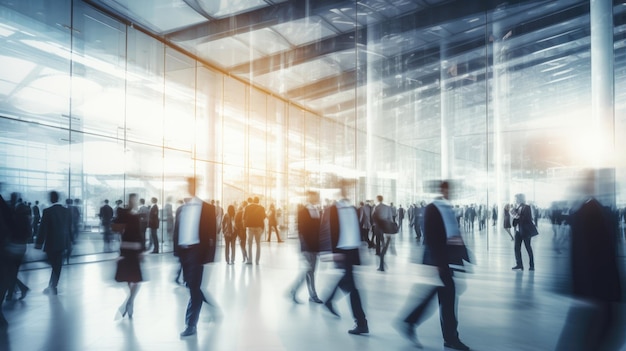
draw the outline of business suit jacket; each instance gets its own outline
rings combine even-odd
[[[312,252],[319,252],[319,237],[321,216],[316,218],[312,217],[307,207],[303,206],[298,213],[298,230],[301,247],[301,251]]]
[[[36,245],[37,248],[43,248],[43,251],[47,253],[59,252],[71,248],[72,220],[72,216],[70,210],[57,203],[43,210],[42,218]]]
[[[266,217],[265,211],[264,207],[258,204],[253,203],[246,206],[243,215],[244,226],[247,228],[252,227],[257,227],[264,228],[265,226],[264,221]]]
[[[604,208],[597,200],[592,198],[587,201],[570,217],[571,229],[571,261],[573,285],[573,292],[575,296],[603,301],[617,302],[622,300],[619,271],[616,256],[616,234],[614,230],[614,223],[608,209]]]
[[[384,229],[387,223],[393,222],[393,212],[391,207],[383,203],[380,203],[375,206],[372,213],[372,220],[375,226],[375,230],[379,233],[384,233]]]
[[[521,236],[525,238],[537,235],[537,230],[533,222],[532,212],[530,205],[522,204],[519,210],[519,216],[513,220],[513,226],[517,226]]]
[[[372,223],[371,215],[372,209],[372,207],[368,204],[364,204],[359,210],[359,222],[362,229],[367,229],[367,230],[371,229]]]
[[[458,236],[448,239],[443,217],[438,207],[433,202],[424,208],[424,240],[425,246],[423,262],[425,264],[439,267],[441,272],[451,264],[459,266],[463,266],[465,261],[470,262],[469,253],[463,242],[462,238]],[[453,212],[451,215],[455,219]],[[454,223],[456,226],[456,219]]]
[[[148,222],[148,227],[154,229],[160,228],[159,227],[159,223],[158,210],[159,212],[158,206],[155,204],[150,208]]]
[[[216,238],[217,234],[215,206],[202,201],[199,228],[200,252],[204,253],[201,259],[202,264],[214,262],[216,249]],[[178,208],[176,212],[176,217],[173,236],[174,248],[174,255],[179,256],[181,249],[178,242],[180,223],[180,214],[183,208],[188,205],[183,205]]]

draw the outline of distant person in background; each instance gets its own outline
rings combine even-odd
[[[510,205],[506,204],[504,207],[503,212],[503,227],[505,230],[509,235],[513,242],[514,238],[510,230],[512,226],[511,223],[510,209]]]
[[[235,246],[237,237],[236,230],[236,216],[235,209],[233,205],[229,205],[227,209],[227,213],[223,217],[221,221],[222,232],[224,237],[225,247],[225,258],[228,265],[234,264],[235,256]]]
[[[315,287],[315,273],[317,258],[319,252],[320,232],[320,223],[321,217],[318,209],[316,206],[319,202],[319,193],[310,190],[307,194],[307,202],[298,212],[297,218],[298,232],[304,268],[297,278],[290,291],[290,295],[294,303],[300,303],[297,298],[297,292],[306,279],[309,295],[309,301],[317,303],[324,303],[318,296]]]
[[[244,224],[243,218],[244,210],[248,204],[246,201],[243,201],[237,211],[235,215],[235,228],[237,235],[239,239],[242,256],[242,262],[247,262],[248,258],[246,247],[247,240],[246,228]]]
[[[32,206],[32,236],[29,242],[33,243],[38,233],[40,223],[41,219],[41,212],[39,206],[39,201],[35,201],[35,205]]]
[[[620,272],[618,266],[616,241],[617,237],[615,222],[609,208],[602,205],[596,198],[596,187],[602,181],[596,175],[594,170],[588,170],[583,173],[583,178],[579,187],[579,197],[572,207],[569,220],[571,227],[571,270],[573,302],[556,348],[557,351],[622,351],[625,333],[623,325],[624,318],[622,302],[624,297],[620,281]]]
[[[167,199],[163,209],[163,216],[165,217],[166,225],[166,231],[168,235],[168,240],[171,240],[172,238],[174,227],[174,215],[172,203],[172,198],[171,196],[167,198]]]
[[[264,229],[264,221],[266,216],[264,207],[259,204],[259,197],[254,197],[253,199],[249,198],[248,203],[244,211],[243,218],[245,227],[247,228],[248,244],[248,261],[245,263],[251,266],[253,258],[258,266],[260,257],[260,242]],[[253,239],[256,244],[256,255],[253,255],[252,248]]]
[[[58,290],[57,288],[60,277],[64,252],[71,250],[72,244],[72,219],[70,210],[58,203],[59,199],[59,194],[55,191],[51,191],[49,195],[51,206],[43,210],[42,218],[40,228],[40,232],[37,239],[36,246],[37,249],[42,249],[47,255],[52,268],[52,272],[48,286],[43,292],[48,295],[58,295]]]
[[[145,199],[140,197],[139,202],[139,208],[137,211],[140,221],[140,231],[143,236],[145,240],[149,242],[150,238],[146,238],[146,233],[148,226],[149,217],[150,211],[150,207],[145,204]]]
[[[278,224],[277,215],[275,207],[273,203],[270,205],[267,217],[268,219],[268,232],[267,241],[269,242],[271,239],[272,232],[275,231],[276,233],[277,241],[279,242],[283,242],[283,241],[280,237],[280,233],[277,226]]]
[[[117,216],[113,224],[121,234],[120,256],[117,262],[117,268],[115,278],[116,282],[127,282],[129,290],[129,295],[125,302],[121,305],[118,311],[122,318],[128,314],[129,318],[133,318],[134,308],[134,301],[139,289],[139,283],[143,281],[143,277],[140,266],[140,257],[145,249],[145,238],[140,232],[140,218],[135,212],[137,205],[137,194],[131,193],[128,198],[127,208],[119,208]]]
[[[113,218],[113,210],[109,204],[109,199],[104,199],[104,205],[100,208],[98,216],[99,216],[103,229],[104,251],[109,252],[112,250],[111,245],[112,237],[111,222]]]
[[[151,200],[152,205],[149,211],[148,226],[150,230],[150,245],[152,248],[152,254],[159,254],[159,249],[158,230],[160,222],[159,215],[159,209],[157,204],[158,200],[156,197],[152,197]]]

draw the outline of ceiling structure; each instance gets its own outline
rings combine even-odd
[[[368,85],[382,89],[382,98],[393,101],[395,107],[410,103],[409,95],[417,91],[422,99],[438,93],[443,43],[446,57],[465,56],[464,70],[478,80],[484,80],[489,74],[485,67],[491,63],[484,53],[485,44],[510,34],[508,39],[521,41],[507,56],[513,71],[563,59],[556,73],[566,72],[568,78],[574,78],[576,72],[570,73],[577,64],[576,54],[588,51],[589,26],[581,26],[581,18],[588,20],[589,2],[577,0],[544,1],[390,0],[309,0],[88,0],[92,5],[117,15],[230,74],[283,98],[297,103],[317,113],[328,116],[356,109],[367,100],[363,98]]]

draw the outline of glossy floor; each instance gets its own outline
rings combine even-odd
[[[298,272],[298,244],[295,238],[282,243],[262,243],[261,265],[243,266],[239,250],[236,264],[228,266],[224,261],[206,266],[204,287],[219,303],[222,317],[216,321],[205,307],[202,311],[197,335],[182,339],[178,335],[184,329],[184,313],[188,299],[187,289],[172,282],[179,264],[171,254],[146,255],[143,266],[147,279],[141,286],[135,305],[134,318],[115,319],[116,310],[126,297],[126,286],[112,281],[115,261],[64,265],[57,297],[41,294],[49,279],[50,269],[23,270],[19,277],[32,289],[25,300],[4,303],[3,310],[11,325],[0,337],[0,350],[68,350],[299,350],[414,350],[414,346],[398,334],[391,322],[406,313],[407,304],[413,304],[425,285],[438,282],[429,276],[427,268],[418,264],[423,249],[409,234],[400,234],[396,243],[397,255],[389,255],[387,272],[376,272],[376,257],[372,250],[363,250],[364,265],[357,271],[357,283],[361,290],[370,330],[368,336],[354,336],[346,333],[353,325],[347,297],[337,299],[335,305],[342,318],[334,318],[319,305],[308,302],[304,286],[298,296],[305,303],[295,306],[285,295]],[[566,260],[565,253],[558,254],[553,250],[552,235],[547,224],[543,224],[542,235],[533,240],[537,272],[512,272],[514,246],[505,234],[491,228],[465,236],[468,246],[473,249],[477,261],[472,274],[457,274],[457,285],[462,293],[458,300],[459,333],[462,340],[474,350],[554,350],[572,300],[557,293],[567,272],[560,268]],[[425,350],[444,350],[437,311],[433,315],[417,329]],[[317,284],[320,295],[323,299],[339,274],[328,262],[322,262],[318,269]],[[620,265],[624,266],[624,256],[620,255]],[[490,250],[486,250],[488,238]]]

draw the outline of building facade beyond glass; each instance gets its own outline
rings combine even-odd
[[[445,0],[351,1],[196,1],[193,9],[186,1],[48,0],[20,1],[0,0],[0,180],[3,196],[18,191],[25,202],[48,207],[47,191],[58,190],[81,211],[75,256],[103,251],[99,212],[105,198],[113,205],[134,192],[147,201],[156,196],[161,210],[168,204],[175,210],[184,195],[186,176],[197,176],[201,198],[220,201],[222,208],[256,195],[267,208],[271,203],[282,210],[280,221],[288,236],[295,236],[294,213],[306,190],[320,190],[323,198],[333,198],[337,177],[356,179],[351,199],[357,202],[382,194],[386,200],[404,206],[432,199],[431,180],[450,178],[460,185],[454,204],[500,209],[520,192],[540,211],[568,199],[576,172],[586,167],[606,168],[607,202],[616,208],[625,208],[626,150],[626,6],[622,1],[449,1]],[[172,249],[164,210],[158,234],[166,250]],[[28,260],[38,260],[40,253],[29,251]]]

